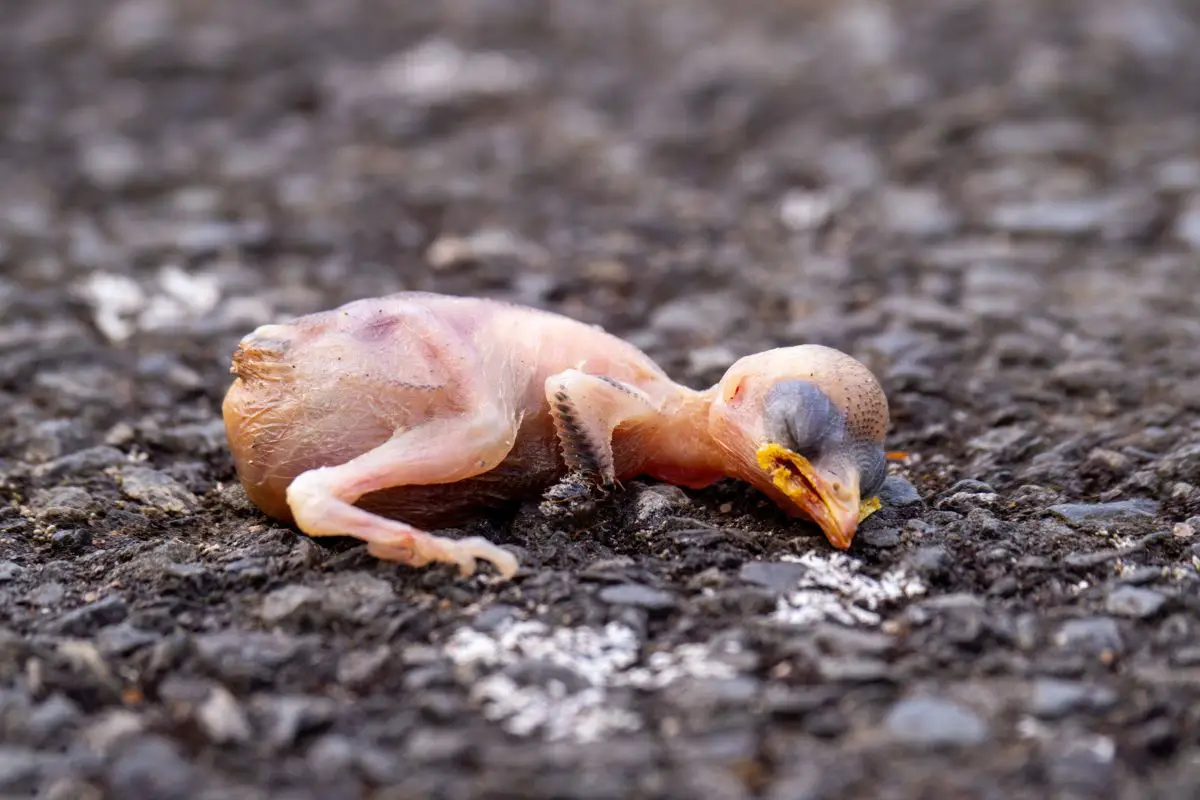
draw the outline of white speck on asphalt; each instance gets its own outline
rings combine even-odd
[[[921,596],[927,591],[920,579],[899,568],[889,570],[877,579],[861,574],[861,562],[838,552],[827,556],[811,552],[798,557],[786,556],[781,560],[802,564],[809,569],[800,579],[797,589],[781,598],[772,617],[775,621],[789,625],[808,625],[826,622],[834,622],[849,626],[881,624],[882,617],[878,610],[884,605]]]

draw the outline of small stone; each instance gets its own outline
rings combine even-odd
[[[661,521],[675,510],[690,505],[690,500],[681,488],[675,486],[657,485],[639,487],[632,506],[632,519],[637,526],[645,527]]]
[[[277,671],[299,653],[301,645],[299,640],[285,635],[250,631],[228,630],[196,636],[194,640],[196,654],[200,660],[209,666],[219,678],[229,683],[269,680],[277,678]]]
[[[1120,653],[1123,649],[1124,644],[1118,623],[1110,617],[1097,617],[1095,618],[1069,620],[1062,625],[1055,636],[1055,643],[1063,649],[1084,652],[1094,655],[1101,655],[1107,652]]]
[[[391,659],[391,650],[386,646],[381,645],[369,650],[354,650],[342,656],[337,667],[337,678],[340,683],[355,688],[366,688],[380,674],[384,667]]]
[[[1085,474],[1110,477],[1120,479],[1132,472],[1133,466],[1132,458],[1123,453],[1104,448],[1093,448],[1080,466],[1080,471]]]
[[[1044,759],[1046,775],[1053,784],[1062,790],[1053,794],[1062,797],[1101,797],[1107,795],[1113,785],[1117,759],[1113,758],[1115,747],[1111,738],[1103,736],[1090,736],[1077,738],[1070,735],[1064,738],[1055,737],[1045,742],[1046,755]]]
[[[1118,579],[1119,583],[1132,586],[1139,586],[1155,582],[1163,577],[1163,569],[1159,567],[1149,566],[1136,568],[1124,573]]]
[[[1131,518],[1152,517],[1158,513],[1158,505],[1155,501],[1143,499],[1133,499],[1103,503],[1070,503],[1051,506],[1047,510],[1070,523],[1076,524],[1088,522],[1112,522]]]
[[[318,605],[321,593],[313,588],[297,584],[291,584],[271,591],[262,600],[258,615],[268,624],[276,624],[310,611]]]
[[[58,632],[71,636],[84,636],[94,634],[97,629],[121,622],[128,615],[128,606],[122,597],[114,595],[96,601],[62,615],[52,626]]]
[[[804,576],[809,572],[809,568],[804,564],[792,562],[777,562],[754,561],[743,564],[739,572],[739,577],[744,581],[770,589],[778,593],[784,593],[793,590]]]
[[[269,697],[263,704],[263,714],[270,722],[265,738],[267,743],[275,749],[281,749],[291,746],[299,735],[322,725],[332,719],[336,709],[334,703],[328,698],[297,696]]]
[[[1175,538],[1184,539],[1188,539],[1194,536],[1196,531],[1196,524],[1192,521],[1197,519],[1193,517],[1187,521],[1175,524],[1172,529],[1172,534]],[[2,578],[3,572],[0,571],[0,580]],[[2,571],[2,564],[0,568]]]
[[[653,329],[673,337],[687,340],[693,346],[701,346],[719,342],[723,335],[736,325],[739,311],[736,305],[729,303],[725,293],[710,292],[702,294],[687,294],[657,307],[650,317],[650,324]]]
[[[201,706],[197,709],[196,718],[208,739],[217,744],[240,743],[248,742],[252,736],[252,730],[244,712],[235,697],[223,687],[218,686],[214,688]]]
[[[315,774],[326,776],[344,773],[353,769],[360,746],[348,737],[337,734],[328,734],[317,740],[308,750],[306,759]]]
[[[105,190],[118,190],[128,185],[143,168],[143,157],[134,143],[126,139],[118,137],[101,137],[88,142],[80,155],[82,173],[95,185]]]
[[[994,493],[960,491],[942,497],[935,503],[935,507],[940,510],[946,510],[966,513],[976,509],[996,507],[1000,497]]]
[[[615,605],[630,605],[653,610],[666,610],[675,607],[676,599],[673,593],[637,584],[628,583],[620,585],[606,587],[600,591],[599,597],[603,602]]]
[[[943,494],[950,495],[961,493],[986,494],[994,494],[995,490],[991,485],[983,481],[972,479],[961,479],[954,484]]]
[[[404,747],[404,755],[409,762],[422,763],[434,761],[453,762],[469,749],[470,742],[463,732],[457,730],[425,727],[419,728],[409,736]]]
[[[1126,239],[1135,234],[1150,216],[1154,207],[1153,198],[1136,193],[1125,193],[1084,198],[1004,203],[995,206],[985,217],[985,224],[997,230],[1027,235],[1074,236],[1100,233],[1110,240]]]
[[[97,644],[101,652],[107,656],[121,656],[126,655],[138,649],[154,644],[160,640],[160,635],[137,627],[126,621],[118,624],[107,627],[100,631],[96,638]]]
[[[68,475],[97,471],[122,464],[128,460],[122,452],[112,447],[101,445],[65,455],[35,467],[33,471],[35,476],[50,479],[58,479]]]
[[[915,697],[902,700],[892,706],[883,723],[888,732],[898,740],[917,745],[932,746],[979,745],[989,738],[988,726],[975,712],[955,702],[934,697]]]
[[[61,694],[55,693],[33,710],[28,718],[27,725],[31,733],[39,740],[49,738],[75,724],[83,716],[80,707],[73,701]]]
[[[129,57],[148,51],[169,39],[175,22],[175,16],[172,4],[163,0],[123,0],[110,11],[101,28],[105,43],[114,55]]]
[[[799,232],[814,230],[824,225],[841,206],[842,200],[837,194],[830,192],[817,192],[795,189],[787,192],[782,198],[779,208],[780,220],[788,229]]]
[[[547,660],[528,657],[507,666],[502,671],[503,675],[512,680],[517,687],[539,686],[548,689],[556,684],[562,686],[568,694],[574,694],[582,691],[590,685],[587,679],[570,667]]]
[[[41,754],[32,748],[13,745],[1,745],[0,750],[0,789],[4,790],[7,796],[34,796],[37,778],[41,771],[44,760]],[[15,792],[11,795],[6,793]]]
[[[1140,619],[1145,619],[1155,616],[1163,607],[1167,599],[1161,594],[1152,590],[1127,585],[1120,587],[1108,594],[1105,607],[1107,612],[1116,616]]]
[[[110,787],[115,795],[123,797],[151,797],[169,800],[195,797],[197,790],[196,775],[192,767],[184,758],[174,743],[160,736],[147,736],[125,746],[108,769]]]
[[[1051,373],[1052,380],[1066,390],[1080,394],[1101,391],[1114,391],[1120,389],[1127,379],[1127,368],[1115,360],[1104,358],[1077,358],[1062,361],[1055,366]]]
[[[909,557],[908,562],[914,571],[927,576],[939,573],[946,570],[949,564],[949,555],[944,547],[938,546],[925,546],[917,548]]]
[[[38,495],[31,502],[31,507],[36,510],[39,521],[56,523],[77,522],[86,519],[92,497],[87,491],[79,487],[65,486],[56,487]]]
[[[500,229],[483,229],[464,238],[445,236],[435,240],[426,253],[426,257],[433,269],[444,269],[462,264],[489,261],[507,260],[529,265],[545,264],[549,256],[539,245],[521,238],[511,231]]]
[[[121,470],[119,479],[122,491],[131,498],[146,505],[158,508],[169,513],[182,514],[194,509],[198,503],[197,497],[168,475],[150,468],[138,466],[126,466]]]
[[[468,53],[449,40],[435,37],[386,60],[378,68],[375,83],[381,93],[428,104],[451,103],[475,97],[498,97],[516,94],[530,86],[537,79],[537,71],[532,65],[498,52]]]
[[[66,529],[57,531],[51,536],[51,541],[55,549],[67,552],[75,552],[90,546],[92,542],[92,533],[86,529]]]
[[[1003,122],[992,126],[979,135],[978,144],[984,153],[1001,156],[1028,156],[1077,155],[1095,152],[1101,145],[1092,128],[1082,122],[1066,119],[1050,119],[1028,122]]]
[[[856,538],[861,544],[871,547],[883,549],[899,546],[901,539],[900,532],[897,528],[868,528],[861,531]]]
[[[1200,251],[1200,194],[1195,194],[1184,206],[1176,220],[1174,228],[1174,234],[1177,239],[1195,251]]]
[[[882,226],[896,234],[921,238],[940,236],[953,232],[960,222],[960,215],[950,208],[943,197],[934,189],[922,188],[890,187],[881,193],[878,199]]]
[[[49,581],[38,586],[28,598],[30,602],[43,608],[50,608],[59,604],[66,597],[66,589],[64,585],[57,581]]]
[[[1116,701],[1116,693],[1106,687],[1092,686],[1077,682],[1048,678],[1041,678],[1034,684],[1030,707],[1030,712],[1041,719],[1059,719],[1079,710],[1104,710]]]
[[[818,656],[816,666],[819,674],[823,680],[844,683],[871,683],[891,680],[891,670],[889,664],[881,659],[857,657],[834,657]]]
[[[498,630],[501,626],[516,618],[521,610],[515,606],[499,603],[495,603],[486,607],[473,619],[471,624],[474,629],[483,632],[490,632]]]
[[[145,725],[138,715],[125,709],[113,709],[103,713],[83,731],[82,738],[93,751],[102,756],[109,757],[124,742],[137,735],[144,729]]]
[[[921,503],[922,499],[916,487],[909,480],[897,475],[889,475],[885,480],[879,492],[879,498],[884,505],[901,507]]]
[[[24,568],[12,561],[0,561],[0,583],[3,583],[17,580],[24,573]]]
[[[321,606],[324,612],[335,618],[360,622],[375,619],[383,613],[388,605],[395,600],[395,592],[390,583],[364,572],[339,573],[324,588],[320,595]]]
[[[1177,650],[1171,658],[1171,663],[1176,666],[1190,667],[1193,666],[1200,666],[1200,646],[1184,646]]]

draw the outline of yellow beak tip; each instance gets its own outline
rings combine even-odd
[[[858,522],[860,524],[873,514],[880,510],[882,506],[880,499],[877,497],[873,497],[864,501],[860,504],[860,508]]]

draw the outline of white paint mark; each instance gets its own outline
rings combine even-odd
[[[883,620],[877,609],[887,604],[924,595],[927,589],[920,580],[900,568],[890,569],[877,579],[861,574],[861,562],[838,552],[827,556],[811,552],[799,557],[784,556],[783,560],[805,565],[809,569],[800,580],[796,590],[781,598],[772,617],[775,621],[790,625],[808,625],[830,621],[850,626],[861,625],[877,626]]]
[[[457,676],[485,717],[502,725],[508,732],[525,737],[537,735],[551,741],[593,742],[645,726],[639,711],[621,702],[619,690],[652,694],[680,681],[721,681],[739,678],[740,643],[724,638],[706,643],[688,643],[644,655],[636,633],[624,624],[610,623],[602,628],[554,628],[537,621],[509,621],[489,633],[463,627],[444,645],[444,653],[455,664]],[[794,592],[781,599],[772,619],[786,624],[801,625],[831,621],[847,625],[879,625],[883,606],[924,595],[927,587],[900,568],[892,569],[877,579],[861,574],[861,562],[838,553],[827,556],[811,553],[791,560],[809,568]],[[531,681],[520,679],[523,667],[533,667]]]
[[[717,648],[702,644],[685,644],[673,650],[653,653],[640,665],[640,644],[632,628],[613,622],[600,629],[583,627],[553,629],[537,621],[507,622],[492,634],[465,628],[455,632],[443,650],[459,669],[459,679],[469,688],[471,699],[482,707],[484,715],[517,736],[539,735],[548,740],[597,741],[623,731],[637,731],[644,725],[640,713],[618,705],[608,690],[625,688],[654,692],[682,679],[729,679],[737,676],[737,669],[720,657],[738,653],[737,643],[726,642]],[[562,680],[554,678],[535,684],[520,686],[504,668],[537,662],[566,670]]]
[[[217,275],[209,273],[189,273],[174,265],[167,265],[160,270],[154,283],[145,287],[129,276],[106,272],[94,272],[79,286],[78,293],[91,307],[95,324],[110,343],[123,343],[138,331],[163,330],[203,318],[215,310],[221,299],[220,281]]]
[[[135,327],[129,317],[144,308],[147,301],[146,296],[139,284],[127,276],[98,272],[92,274],[80,288],[80,295],[92,306],[94,322],[106,338],[115,343],[124,342],[133,332]]]

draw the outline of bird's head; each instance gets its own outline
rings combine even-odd
[[[725,452],[731,475],[756,486],[790,514],[807,517],[819,525],[831,544],[839,549],[849,548],[861,520],[879,507],[876,496],[886,476],[886,456],[882,446],[889,420],[888,404],[880,383],[862,363],[839,351],[815,344],[770,350],[742,358],[731,366],[715,389],[715,396],[709,411],[709,432]]]

